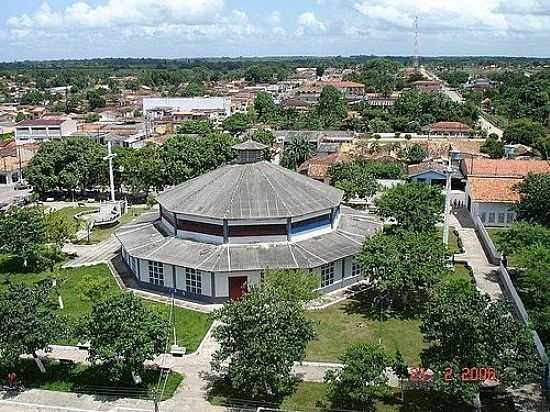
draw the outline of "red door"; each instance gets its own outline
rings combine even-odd
[[[232,300],[240,298],[246,291],[247,276],[242,277],[229,277],[229,298]]]

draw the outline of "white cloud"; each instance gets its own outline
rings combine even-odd
[[[281,14],[278,10],[274,10],[269,17],[269,21],[271,25],[275,26],[279,26],[281,21]]]
[[[64,25],[75,25],[93,28],[103,28],[126,24],[164,24],[168,23],[189,24],[206,24],[213,23],[218,13],[223,9],[224,0],[107,0],[96,6],[92,6],[86,0],[82,0],[73,3],[64,8],[54,11],[46,1],[31,15],[13,16],[8,21],[9,27],[15,27],[22,22],[27,23],[32,22],[32,26],[43,27],[50,27]]]
[[[550,0],[524,0],[516,2],[511,2],[507,0],[467,0],[453,1],[431,0],[363,0],[354,2],[352,6],[355,11],[368,18],[369,24],[399,29],[412,29],[415,16],[419,16],[420,27],[421,31],[434,32],[466,30],[484,32],[491,31],[497,34],[505,33],[511,31],[550,31],[550,25]],[[525,20],[517,17],[520,15],[529,17],[527,25]]]
[[[307,33],[312,34],[318,34],[323,33],[327,31],[327,25],[316,17],[316,15],[312,12],[305,12],[298,17],[298,26],[297,35],[303,35]]]

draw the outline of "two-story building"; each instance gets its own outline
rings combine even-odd
[[[17,124],[15,128],[15,139],[17,144],[30,144],[39,143],[54,139],[60,139],[69,137],[77,132],[77,122],[72,119],[37,119],[33,120],[25,120]]]

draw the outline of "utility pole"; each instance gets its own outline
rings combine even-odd
[[[420,69],[419,58],[419,41],[418,20],[418,16],[416,16],[415,19],[415,34],[414,55],[414,67],[417,73],[418,73],[419,69]]]
[[[112,202],[115,202],[115,193],[114,180],[113,163],[113,159],[117,155],[112,153],[112,145],[109,141],[107,145],[108,149],[108,155],[103,159],[109,161],[109,170],[110,186],[111,198]]]
[[[449,241],[449,226],[450,204],[451,180],[451,176],[453,171],[452,166],[452,158],[455,152],[453,151],[451,146],[449,146],[448,157],[448,164],[446,172],[446,186],[445,203],[444,216],[443,239],[444,245],[448,245]]]

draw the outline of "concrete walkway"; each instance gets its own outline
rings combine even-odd
[[[503,293],[498,281],[498,277],[496,273],[497,267],[489,263],[486,256],[483,248],[478,238],[474,228],[464,227],[456,216],[450,215],[450,225],[455,227],[463,244],[464,253],[455,255],[455,262],[463,262],[468,264],[472,269],[477,288],[482,292],[487,294],[494,300],[503,298]]]

